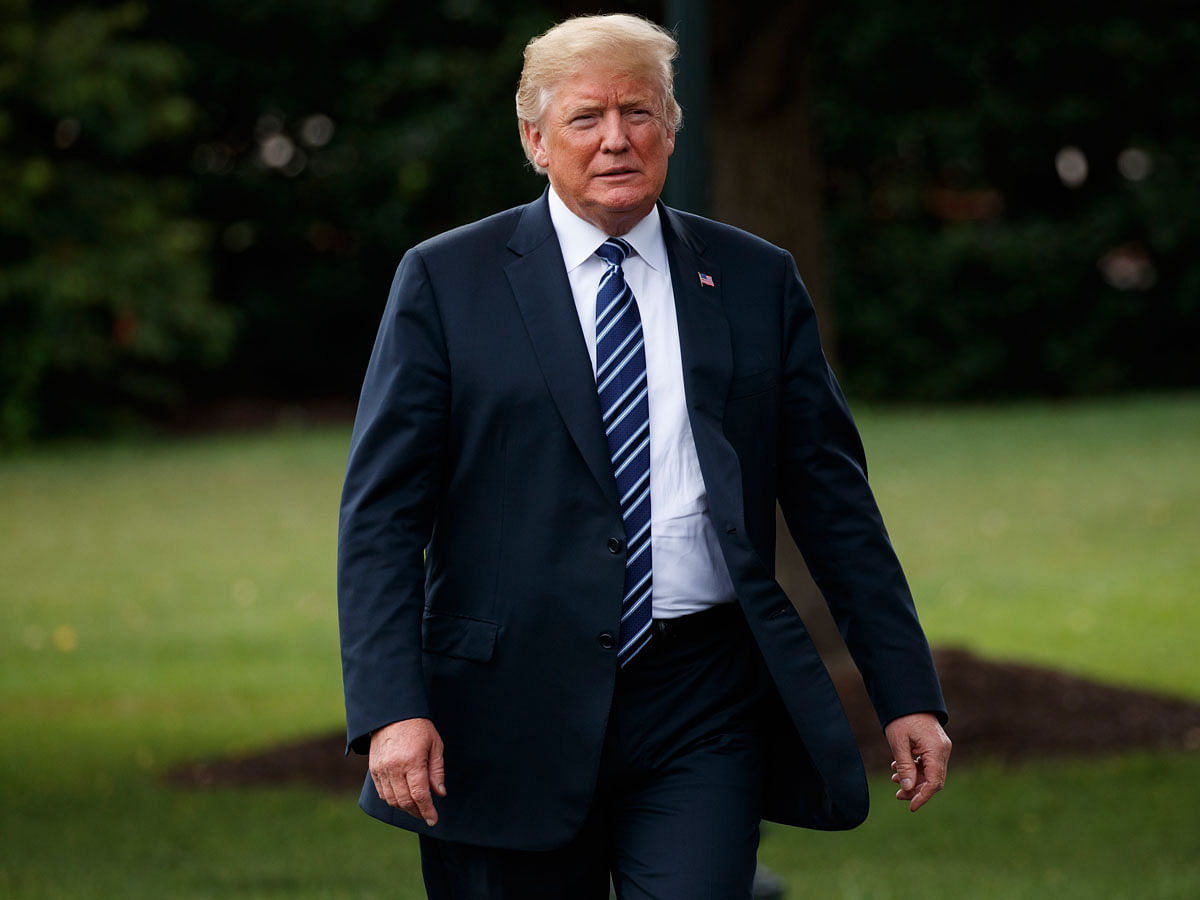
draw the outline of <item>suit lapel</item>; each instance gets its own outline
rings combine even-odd
[[[550,393],[569,432],[598,484],[611,500],[618,501],[591,366],[549,211],[546,195],[526,207],[507,247],[518,256],[504,268]],[[707,247],[674,210],[659,204],[675,300],[686,400],[707,484],[722,484],[724,479],[709,477],[712,460],[709,438],[720,437],[726,399],[733,366],[730,328],[722,305],[723,280],[720,268],[705,255]],[[701,274],[712,278],[712,287],[700,282]]]
[[[559,246],[550,217],[547,198],[544,193],[542,198],[526,207],[508,245],[519,256],[504,268],[549,391],[566,426],[591,472],[606,495],[615,505],[618,501],[594,377]]]
[[[699,417],[720,427],[733,367],[730,327],[725,314],[722,299],[724,285],[721,271],[712,259],[705,257],[707,248],[703,241],[690,230],[675,211],[660,205],[678,321],[686,398],[694,431]],[[701,282],[701,275],[712,280],[711,286]]]
[[[713,515],[726,526],[744,519],[740,462],[724,432],[724,414],[733,368],[732,336],[722,297],[725,287],[722,273],[705,244],[675,211],[660,205],[675,297],[687,407],[699,464]],[[742,594],[744,568],[738,562],[741,556],[730,556],[729,545],[723,544],[731,575]],[[702,274],[712,281],[711,286],[701,280]],[[726,539],[725,527],[721,527],[719,537]]]

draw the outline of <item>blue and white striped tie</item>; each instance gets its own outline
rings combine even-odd
[[[643,332],[637,304],[625,280],[621,262],[631,253],[631,245],[618,238],[609,238],[595,251],[608,265],[598,288],[596,314],[596,342],[597,388],[620,501],[626,540],[626,565],[618,653],[618,663],[623,667],[644,647],[651,637],[652,603],[650,452],[647,376]]]

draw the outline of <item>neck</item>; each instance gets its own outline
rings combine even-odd
[[[657,200],[628,209],[616,210],[599,207],[584,208],[566,198],[556,190],[555,192],[566,207],[579,218],[587,222],[611,237],[619,237],[628,233],[652,211]]]

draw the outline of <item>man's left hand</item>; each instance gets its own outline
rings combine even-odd
[[[916,811],[944,786],[948,761],[952,745],[950,740],[934,715],[927,713],[918,713],[897,718],[886,725],[885,733],[894,756],[892,781],[900,786],[896,798],[908,802],[910,811]]]

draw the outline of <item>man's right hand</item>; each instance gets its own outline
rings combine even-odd
[[[432,721],[424,718],[413,718],[392,723],[372,733],[369,754],[369,770],[377,792],[387,804],[424,820],[427,825],[434,826],[439,818],[433,802],[433,793],[442,798],[447,795],[444,780],[443,743]]]

